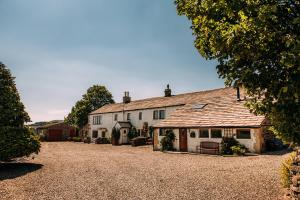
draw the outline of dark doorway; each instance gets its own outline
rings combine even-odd
[[[180,151],[185,152],[187,151],[187,129],[179,129],[179,145]]]

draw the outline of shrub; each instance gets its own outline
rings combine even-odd
[[[238,145],[232,146],[231,149],[233,153],[233,154],[240,155],[244,155],[246,152],[246,147],[244,145],[240,144]]]
[[[75,142],[81,142],[81,138],[79,137],[74,137],[71,139]]]
[[[231,147],[239,145],[239,143],[235,138],[231,137],[224,137],[222,138],[221,147],[221,154],[224,155],[232,155],[233,153],[232,149],[231,148]]]
[[[172,151],[174,150],[173,145],[173,143],[175,139],[175,135],[173,131],[171,130],[167,130],[165,134],[165,137],[162,138],[160,142],[162,147],[161,150],[164,151]]]
[[[83,141],[85,143],[89,143],[87,144],[91,143],[91,138],[89,137],[85,137]]]
[[[135,138],[139,136],[137,132],[135,127],[132,127],[129,131],[127,135],[129,140],[133,140],[131,139]]]
[[[26,156],[30,156],[30,154],[34,153],[38,154],[40,147],[39,136],[36,135],[26,127],[20,128],[4,127],[0,127],[0,161],[10,161],[11,159]]]
[[[291,179],[290,170],[293,162],[297,155],[296,152],[292,152],[282,163],[280,169],[280,171],[281,183],[284,188],[288,188],[291,184]]]
[[[95,140],[95,144],[110,144],[110,141],[106,138],[98,138]]]
[[[153,138],[154,129],[153,126],[149,126],[149,134],[150,138]]]
[[[40,136],[39,134],[39,139],[42,143],[43,142],[47,140],[47,136],[45,134],[41,134]]]

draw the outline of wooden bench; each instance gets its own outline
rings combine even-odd
[[[206,141],[204,141],[199,143],[201,144],[196,146],[196,150],[198,153],[205,154],[213,154],[218,155],[219,153],[220,144],[216,142]]]

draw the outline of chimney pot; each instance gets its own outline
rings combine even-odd
[[[165,97],[171,97],[172,96],[172,92],[170,88],[169,84],[167,84],[167,87],[164,92],[165,92]]]
[[[240,94],[240,89],[238,85],[236,89],[237,91],[237,101],[241,101]]]
[[[131,97],[129,95],[129,91],[125,91],[123,99],[123,103],[130,103],[131,101]]]

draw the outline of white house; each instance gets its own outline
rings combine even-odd
[[[160,149],[160,141],[165,130],[172,129],[176,136],[174,147],[179,151],[196,151],[196,147],[202,141],[210,141],[221,142],[222,136],[229,135],[236,138],[239,142],[245,145],[250,151],[261,153],[264,143],[263,134],[263,130],[265,118],[262,116],[257,116],[253,114],[244,106],[243,93],[238,90],[231,87],[217,89],[176,95],[172,95],[169,86],[168,86],[163,97],[158,97],[132,101],[129,96],[129,92],[125,92],[122,103],[110,104],[103,107],[93,112],[89,116],[90,130],[89,132],[92,139],[99,137],[105,137],[110,138],[113,127],[116,126],[121,130],[121,135],[119,143],[128,143],[127,135],[131,126],[135,127],[138,131],[140,135],[148,136],[152,135],[150,130],[153,130],[153,135],[154,149]]]

